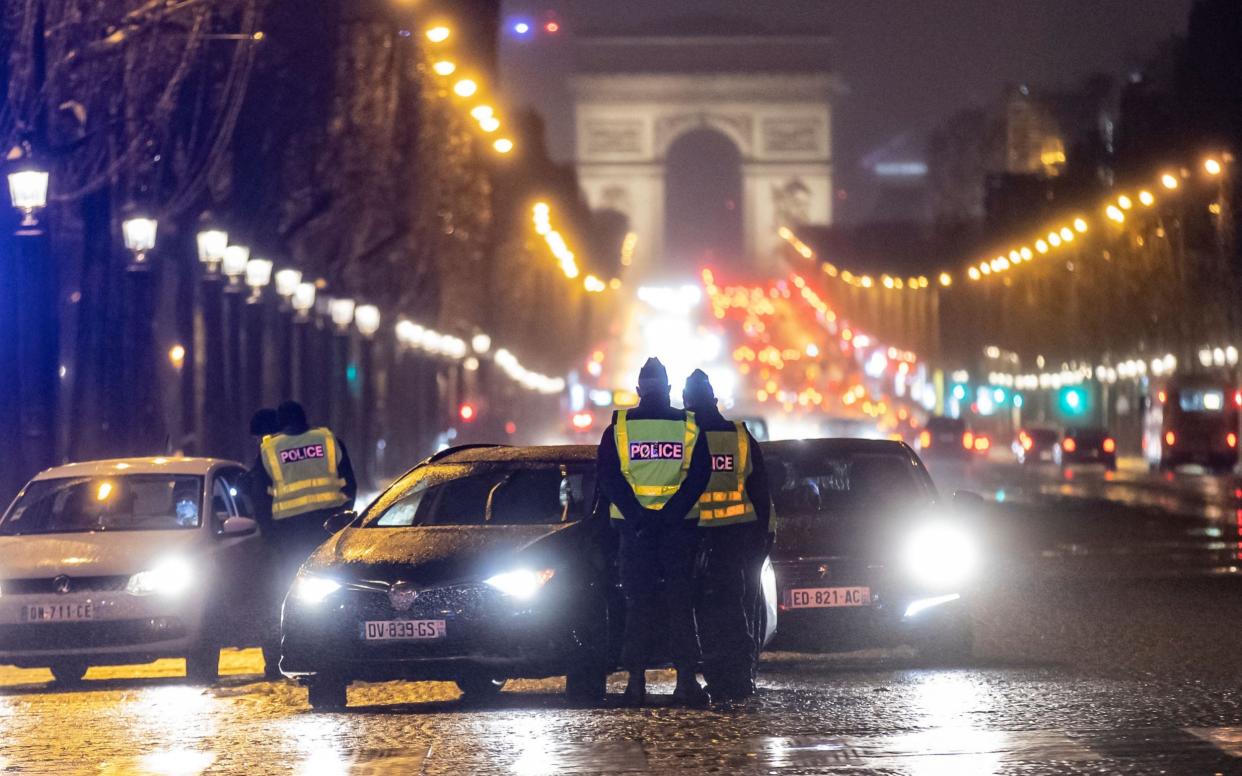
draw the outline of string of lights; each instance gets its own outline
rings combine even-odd
[[[553,227],[550,204],[541,201],[535,203],[532,208],[532,220],[535,232],[541,237],[556,260],[563,274],[570,280],[577,280],[581,274],[576,255],[569,247],[563,235]],[[601,293],[610,289],[615,290],[621,287],[620,279],[615,278],[607,283],[594,274],[587,274],[582,281],[583,288],[589,293]]]
[[[479,78],[466,72],[462,65],[450,57],[447,50],[453,37],[453,29],[440,23],[426,29],[424,34],[435,52],[431,68],[436,75],[446,80],[451,79],[451,93],[469,106],[468,114],[477,124],[480,131],[491,140],[490,147],[499,155],[506,155],[513,151],[515,146],[513,140],[500,133],[502,122],[494,106],[478,99],[481,88]]]
[[[492,351],[492,338],[484,333],[476,334],[469,343],[458,337],[441,333],[407,319],[401,319],[395,325],[395,333],[399,343],[408,348],[420,350],[431,355],[444,357],[461,363],[467,371],[476,371],[480,365],[479,358],[490,354],[493,361],[506,375],[526,389],[549,395],[561,393],[566,388],[566,381],[560,377],[551,377],[526,368],[511,352],[503,348]]]
[[[992,276],[1003,274],[1070,246],[1080,237],[1103,223],[1092,225],[1088,214],[1080,214],[1042,231],[1026,242],[1011,246],[1008,251],[968,266],[963,273],[970,282],[978,282]],[[1162,196],[1176,196],[1193,174],[1188,167],[1162,171],[1153,185],[1110,197],[1097,212],[1101,218],[1116,225],[1123,225],[1134,211],[1154,208]],[[824,261],[822,268],[824,273],[856,288],[882,288],[888,290],[921,290],[931,287],[931,280],[923,275],[905,278],[884,274],[877,278],[867,273],[855,273]],[[1205,157],[1201,171],[1209,178],[1219,178],[1235,158],[1226,153]],[[782,226],[777,232],[799,255],[809,260],[817,259],[815,251],[787,227]],[[947,269],[937,273],[936,282],[942,288],[951,287],[960,275]],[[1220,203],[1212,203],[1209,208],[1213,214],[1219,215]]]

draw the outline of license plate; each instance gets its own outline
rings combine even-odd
[[[794,589],[789,592],[790,598],[790,608],[818,608],[867,606],[871,604],[871,595],[869,587],[834,587],[832,588],[816,588]]]
[[[87,602],[82,603],[74,603],[31,605],[23,606],[23,621],[31,623],[44,622],[61,622],[84,621],[94,619],[93,603]]]
[[[427,640],[444,638],[446,631],[446,620],[389,620],[387,621],[365,621],[363,628],[363,639],[370,641],[403,640]]]

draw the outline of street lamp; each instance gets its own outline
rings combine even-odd
[[[276,293],[287,301],[291,300],[301,282],[302,276],[301,271],[294,269],[283,269],[275,273],[274,280]]]
[[[341,333],[347,332],[354,319],[356,305],[355,300],[348,298],[334,298],[329,300],[328,305],[330,318]]]
[[[354,311],[354,322],[362,336],[367,339],[371,339],[378,331],[381,325],[381,312],[377,306],[369,304],[357,305]]]
[[[35,211],[44,208],[47,203],[47,194],[49,183],[49,172],[32,167],[28,164],[7,174],[12,206],[22,212],[23,218],[18,227],[22,230],[35,229],[39,224],[34,215]]]
[[[216,274],[219,270],[228,246],[228,232],[217,228],[205,228],[197,233],[196,238],[198,257],[201,263],[206,267],[208,274]]]
[[[155,248],[158,223],[157,219],[145,216],[139,215],[125,219],[122,224],[122,230],[125,246],[133,255],[129,269],[134,270],[143,270],[147,268],[147,253]]]
[[[262,258],[252,258],[245,266],[245,282],[252,290],[250,301],[256,302],[260,300],[263,289],[272,281],[273,261]]]
[[[250,248],[240,245],[228,245],[225,250],[222,262],[222,270],[229,282],[229,290],[236,293],[242,289],[242,280],[247,271],[247,267],[250,257]]]
[[[315,305],[316,295],[316,288],[314,283],[308,282],[299,282],[291,296],[290,303],[297,313],[300,320],[307,320]]]
[[[485,354],[490,350],[492,343],[490,336],[484,333],[478,333],[471,338],[471,347],[476,354]]]

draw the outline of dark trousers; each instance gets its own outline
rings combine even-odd
[[[694,577],[698,540],[695,523],[687,520],[670,521],[647,528],[639,533],[627,527],[622,527],[620,547],[620,575],[627,606],[622,668],[632,672],[646,670],[661,639],[667,635],[670,660],[679,671],[694,671],[699,659],[699,648],[694,613]]]
[[[759,595],[758,580],[765,538],[754,523],[701,529],[703,556],[698,614],[703,651],[703,673],[710,691],[738,692],[751,687],[757,655],[754,614]]]
[[[273,560],[277,564],[276,585],[278,599],[282,601],[290,587],[300,567],[321,543],[327,540],[330,535],[323,529],[323,523],[335,512],[322,510],[274,521],[269,532]]]

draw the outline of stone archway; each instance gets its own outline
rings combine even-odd
[[[579,181],[592,207],[623,211],[638,237],[632,270],[641,275],[657,269],[664,257],[666,160],[669,149],[685,134],[710,128],[735,144],[741,159],[743,244],[746,258],[758,270],[772,269],[778,241],[777,227],[802,223],[829,224],[832,216],[831,103],[837,80],[824,68],[791,68],[783,72],[729,73],[730,47],[739,51],[757,43],[748,38],[677,38],[676,47],[644,38],[587,40],[585,46],[603,46],[610,62],[633,60],[645,64],[643,57],[618,56],[618,52],[657,45],[691,59],[715,53],[721,60],[721,72],[704,72],[701,66],[685,71],[672,64],[661,72],[654,57],[648,57],[651,70],[644,72],[581,71],[573,79]],[[790,46],[817,44],[827,39],[792,35]],[[768,36],[761,45],[780,45],[783,38]]]

